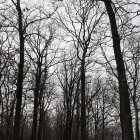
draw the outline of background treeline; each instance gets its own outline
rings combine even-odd
[[[122,1],[116,0],[66,0],[60,1],[38,0],[0,0],[0,140],[135,140],[140,140],[139,120],[140,102],[140,37],[139,33],[140,29],[140,3],[135,0]]]

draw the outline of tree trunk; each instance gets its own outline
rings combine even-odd
[[[102,140],[105,140],[105,102],[104,95],[105,97],[104,93],[106,91],[102,91],[104,92],[102,94],[103,94],[102,99],[103,106],[102,111]]]
[[[132,98],[134,108],[135,112],[135,134],[136,140],[140,140],[140,136],[139,123],[139,114],[138,105],[136,101],[137,88],[136,84],[136,80],[134,80],[133,83],[133,90],[134,90]],[[137,78],[137,73],[136,76]]]
[[[31,136],[31,140],[36,140],[37,138],[37,117],[38,113],[39,99],[39,93],[40,87],[41,73],[41,66],[39,62],[36,76],[36,85],[34,93],[34,107],[33,118],[32,131]]]
[[[20,0],[17,0],[16,8],[18,13],[18,27],[19,25],[18,29],[19,33],[20,45],[20,60],[19,65],[18,76],[17,83],[16,98],[17,99],[16,106],[15,114],[14,127],[13,136],[13,140],[19,140],[20,124],[21,116],[21,112],[22,98],[22,94],[23,86],[22,88],[23,81],[23,77],[24,61],[24,35],[23,31],[22,18],[22,13],[20,5]]]
[[[33,118],[32,131],[31,136],[31,140],[36,140],[37,138],[37,121],[38,107],[38,92],[35,92],[36,96],[35,94],[34,105]]]
[[[39,100],[38,102],[39,98],[38,100],[39,96],[39,90],[40,80],[40,76],[38,76],[38,72],[37,71],[36,80],[36,85],[34,93],[34,105],[33,118],[32,131],[31,136],[31,140],[36,140],[37,138],[37,120],[38,110]]]
[[[85,98],[85,57],[83,54],[83,58],[81,66],[81,140],[86,140],[86,113]]]
[[[42,137],[43,127],[44,113],[43,107],[40,107],[40,115],[39,122],[38,135],[38,140],[42,140]]]
[[[80,109],[79,96],[79,87],[80,81],[79,80],[81,79],[79,79],[77,85],[76,90],[75,94],[76,93],[75,97],[76,95],[75,99],[76,97],[75,101],[76,105],[76,118],[75,122],[76,128],[75,126],[74,140],[79,140],[80,136]]]
[[[99,104],[98,97],[96,97],[96,101],[95,114],[95,118],[94,116],[95,122],[95,139],[98,140],[99,128],[98,129],[99,119]]]
[[[1,69],[2,60],[1,62],[1,49],[0,51],[0,105],[1,107],[2,97],[1,88],[2,84],[1,86],[2,81],[1,83],[2,76]]]
[[[135,132],[136,140],[140,140],[140,136],[139,125],[139,119],[138,112],[139,114],[138,107],[136,101],[135,96],[132,97],[134,106],[135,114]]]
[[[4,140],[4,135],[3,131],[4,127],[4,123],[3,125],[4,121],[3,122],[4,118],[4,110],[5,112],[3,102],[1,102],[1,115],[0,113],[1,117],[1,121],[0,132],[0,136],[1,140]]]
[[[139,123],[138,110],[136,110],[135,113],[135,130],[136,136],[136,140],[140,140],[140,136],[139,127]]]
[[[134,140],[133,133],[132,125],[132,121],[130,105],[129,95],[127,82],[126,77],[124,63],[123,58],[121,53],[120,42],[119,34],[118,34],[116,21],[115,16],[113,9],[111,5],[111,1],[109,0],[104,0],[105,5],[107,10],[110,21],[111,27],[112,36],[113,40],[113,46],[115,57],[116,62],[117,66],[118,78],[119,85],[120,103],[120,118],[122,130],[122,140]]]
[[[70,100],[70,93],[69,92],[71,91],[67,91],[66,96],[66,121],[64,133],[64,139],[67,140],[71,140],[71,124],[72,126],[71,121],[72,118],[71,111],[70,105],[71,107]]]
[[[11,104],[10,111],[10,115],[8,116],[7,114],[8,119],[7,117],[6,131],[6,140],[12,140],[12,136],[13,124],[13,120],[14,108],[15,104],[15,100],[14,98]]]

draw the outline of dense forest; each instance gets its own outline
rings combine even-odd
[[[0,0],[0,140],[140,140],[140,62],[140,0]]]

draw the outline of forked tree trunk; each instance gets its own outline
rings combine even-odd
[[[133,133],[132,125],[132,121],[130,105],[129,94],[128,89],[128,85],[127,83],[125,70],[123,58],[121,53],[120,42],[120,38],[118,33],[116,21],[115,16],[115,14],[111,5],[111,0],[104,0],[104,3],[106,7],[106,11],[107,10],[110,22],[112,35],[113,41],[113,46],[115,58],[117,66],[118,78],[119,86],[120,104],[120,118],[122,130],[122,140],[134,140]]]

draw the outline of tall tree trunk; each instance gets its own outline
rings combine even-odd
[[[69,96],[68,98],[68,92],[67,90],[65,94],[66,94],[65,98],[66,96],[66,102],[65,100],[66,104],[66,117],[64,130],[64,134],[63,135],[65,136],[63,136],[65,140],[68,140],[68,128],[69,130],[68,125],[69,121],[68,123],[69,119],[68,121],[69,114],[68,109],[69,111],[69,104],[68,106],[69,102],[69,98],[68,100]]]
[[[16,104],[15,117],[14,124],[13,139],[14,140],[19,140],[20,124],[21,116],[21,112],[22,98],[22,94],[23,86],[22,88],[23,82],[23,77],[24,61],[24,35],[23,31],[22,18],[22,13],[20,5],[20,0],[17,0],[16,8],[18,13],[18,27],[19,25],[18,29],[19,33],[20,45],[20,60],[19,65],[18,76],[17,83],[16,98],[16,102],[17,100]]]
[[[103,102],[102,115],[102,140],[105,140],[105,102],[104,95],[105,97],[104,92],[106,91],[103,91],[102,104]]]
[[[76,111],[76,116],[75,125],[76,125],[75,129],[74,133],[75,131],[74,135],[74,138],[72,139],[77,140],[79,140],[80,136],[80,109],[79,96],[79,90],[80,80],[79,78],[77,85],[75,95],[76,93],[75,97]]]
[[[138,105],[136,101],[137,90],[137,86],[135,85],[137,85],[136,80],[136,78],[133,82],[133,92],[134,90],[133,94],[132,99],[135,112],[135,134],[136,140],[140,140],[140,136],[139,123],[139,114]],[[136,76],[137,78],[137,73]]]
[[[98,129],[99,119],[99,106],[98,108],[99,104],[98,97],[96,97],[96,101],[95,112],[96,110],[95,115],[95,119],[94,117],[95,121],[95,139],[98,140],[99,128]]]
[[[0,51],[0,105],[1,107],[2,97],[1,88],[2,84],[1,86],[2,81],[1,83],[2,76],[1,69],[2,60],[1,62],[1,49]]]
[[[118,78],[119,85],[120,103],[120,118],[122,130],[122,140],[134,140],[133,133],[132,125],[132,121],[130,105],[129,95],[127,82],[126,77],[124,63],[123,58],[121,53],[120,42],[120,38],[118,33],[116,21],[115,16],[115,14],[111,5],[111,0],[104,0],[104,3],[106,7],[110,21],[111,28],[113,41],[113,46],[115,57],[116,62],[117,66]]]
[[[139,117],[138,113],[139,115],[138,107],[136,101],[136,95],[135,97],[136,94],[132,97],[134,106],[135,114],[135,132],[136,140],[140,140],[140,136],[139,125]]]
[[[140,134],[139,127],[139,123],[138,110],[136,108],[135,113],[135,128],[136,140],[140,140]]]
[[[37,138],[37,117],[38,113],[39,99],[40,84],[41,76],[41,67],[40,63],[38,63],[38,67],[36,75],[36,85],[34,93],[34,105],[33,118],[32,131],[31,136],[31,140],[36,140]]]
[[[71,91],[67,91],[66,95],[67,93],[66,99],[67,97],[66,102],[66,121],[64,133],[64,139],[67,140],[71,140],[71,125],[70,127],[71,123],[70,125],[71,121],[71,116],[72,118],[71,114],[70,103],[70,97],[69,92]]]
[[[7,124],[6,128],[7,126],[6,135],[6,140],[12,140],[12,136],[13,126],[13,120],[14,110],[15,104],[15,100],[14,98],[11,104],[10,111],[10,115],[7,117],[9,117],[7,121],[7,122],[6,126]]]
[[[31,136],[31,140],[36,140],[37,138],[37,122],[38,108],[38,92],[35,92],[34,103],[33,119],[32,130]]]
[[[83,55],[83,57],[81,67],[81,140],[86,140],[86,113],[85,98],[85,55]]]
[[[43,107],[40,107],[40,115],[39,122],[38,135],[38,140],[42,140],[43,126],[44,115],[44,111]]]
[[[1,114],[1,119],[0,124],[1,122],[0,131],[0,136],[1,140],[4,140],[4,135],[3,131],[4,127],[4,123],[3,125],[4,121],[3,122],[4,118],[4,106],[2,101],[1,104],[1,112],[0,116]]]

